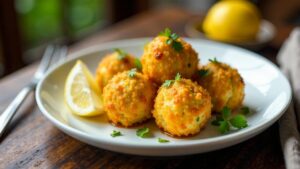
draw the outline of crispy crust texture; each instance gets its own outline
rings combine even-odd
[[[208,74],[202,77],[198,76],[197,81],[200,85],[204,87],[210,94],[212,98],[213,107],[213,111],[219,112],[226,106],[233,110],[239,108],[242,104],[244,97],[244,91],[245,85],[243,80],[237,70],[224,63],[210,63],[200,68],[203,69],[208,70]]]
[[[101,92],[102,92],[104,87],[112,77],[118,73],[128,70],[129,70],[135,67],[134,62],[134,57],[130,55],[128,55],[124,58],[120,60],[119,58],[118,60],[118,53],[116,52],[114,52],[107,55],[102,59],[97,68],[96,73],[96,81],[99,86]]]
[[[177,73],[179,73],[185,78],[191,78],[193,74],[197,69],[197,65],[199,61],[197,54],[192,47],[192,46],[179,37],[178,41],[183,45],[183,50],[179,52],[173,49],[172,46],[166,43],[167,37],[163,36],[158,36],[155,38],[144,47],[144,52],[142,56],[141,60],[143,67],[143,73],[150,79],[158,84],[162,84],[166,80],[174,78]]]
[[[153,113],[156,123],[161,129],[173,136],[178,137],[184,137],[197,134],[206,124],[211,117],[211,107],[212,109],[211,99],[207,91],[196,83],[195,83],[190,80],[186,79],[182,79],[174,82],[171,86],[167,87],[161,86],[156,97],[155,102]]]
[[[114,76],[108,83],[104,88],[103,92],[104,108],[107,114],[108,118],[113,124],[120,125],[126,127],[130,127],[138,123],[140,123],[152,117],[151,112],[153,106],[153,102],[156,92],[154,85],[145,76],[138,72],[136,73],[134,77],[129,77],[128,72],[130,71],[125,71]]]

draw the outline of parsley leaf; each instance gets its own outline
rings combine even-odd
[[[145,127],[143,128],[141,128],[136,131],[136,135],[142,138],[145,138],[149,136],[150,132],[149,128]]]
[[[176,33],[172,33],[170,37],[171,39],[175,40],[179,38],[179,37]]]
[[[166,80],[163,84],[162,86],[165,87],[169,87],[173,82],[173,80]]]
[[[171,45],[173,49],[177,51],[178,52],[180,52],[183,48],[182,44],[180,44],[182,43],[178,41],[179,35],[175,34],[177,33],[172,33],[170,29],[169,28],[165,28],[165,29],[162,33],[161,31],[159,35],[168,37],[167,41],[166,39],[166,44]]]
[[[135,58],[134,62],[135,66],[138,70],[142,70],[142,66],[141,61],[137,58]]]
[[[137,68],[135,68],[131,69],[128,73],[128,76],[132,78],[133,77],[135,76],[137,72]]]
[[[173,43],[173,39],[167,39],[166,41],[166,45],[167,43],[169,45]]]
[[[221,110],[223,118],[223,119],[227,120],[230,116],[231,114],[231,110],[226,106]]]
[[[230,131],[231,128],[241,129],[246,127],[248,126],[246,117],[245,116],[241,114],[235,115],[235,116],[230,118],[231,114],[231,110],[227,107],[224,107],[221,112],[221,115],[217,115],[213,121],[211,123],[212,125],[217,126],[218,126],[218,130],[223,134],[229,131]]]
[[[228,121],[221,121],[220,123],[219,130],[222,134],[226,133],[230,130],[230,126]]]
[[[248,126],[247,121],[244,115],[238,114],[240,115],[237,115],[230,119],[230,122],[233,127],[240,129],[244,128]]]
[[[165,30],[159,33],[161,34],[158,35],[167,36],[167,37],[171,36],[171,32],[170,28],[165,28]]]
[[[210,62],[216,64],[221,63],[214,57],[213,59],[209,59]]]
[[[200,117],[199,116],[196,118],[196,122],[199,122],[200,121]]]
[[[111,134],[112,137],[122,136],[122,133],[119,131],[113,130],[113,132]]]
[[[250,108],[246,106],[245,106],[241,108],[241,113],[245,115],[247,115],[251,113]]]
[[[199,76],[202,77],[208,76],[210,72],[209,71],[208,69],[202,69],[198,71]]]
[[[183,48],[182,44],[180,42],[173,40],[172,47],[178,52],[180,52]]]
[[[168,143],[170,141],[165,139],[159,138],[158,138],[158,142],[163,143]]]
[[[171,84],[175,82],[176,81],[177,81],[181,80],[181,76],[180,73],[177,73],[175,77],[175,80],[165,80],[165,81],[162,85],[163,87],[167,87],[171,86]]]
[[[181,77],[180,73],[177,73],[175,77],[175,81],[177,81],[181,80]]]
[[[115,48],[114,51],[118,53],[118,57],[116,57],[120,60],[124,59],[128,54],[122,50],[118,48]]]

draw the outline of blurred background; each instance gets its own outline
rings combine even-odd
[[[211,6],[218,1],[214,0],[166,0],[164,1],[156,0],[65,0],[4,0],[0,2],[0,77],[7,75],[39,59],[44,48],[47,44],[55,42],[60,43],[65,43],[70,45],[96,32],[104,29],[115,23],[148,10],[154,9],[163,10],[168,7],[179,6],[195,14],[204,15]],[[263,17],[269,20],[277,27],[277,31],[282,31],[281,37],[275,37],[276,41],[273,45],[279,47],[294,26],[300,25],[300,0],[290,0],[287,2],[283,0],[251,0],[259,9]]]

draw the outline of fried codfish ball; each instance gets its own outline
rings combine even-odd
[[[129,54],[125,53],[123,53],[123,56],[120,56],[120,52],[116,52],[118,51],[114,52],[105,56],[99,64],[96,71],[96,81],[99,86],[101,92],[102,92],[104,87],[113,76],[120,72],[122,72],[128,70],[129,70],[135,67],[134,61],[135,61],[134,57]]]
[[[122,126],[127,127],[133,126],[135,124],[140,123],[152,117],[151,112],[156,91],[151,81],[148,80],[145,76],[138,72],[133,71],[133,70],[123,72],[116,75],[112,78],[104,88],[103,92],[104,108],[111,123]]]
[[[244,98],[244,89],[245,85],[243,80],[241,76],[236,69],[232,68],[227,64],[216,61],[214,61],[202,67],[199,73],[198,83],[202,86],[209,92],[212,99],[213,107],[213,111],[219,112],[226,106],[231,109],[236,109],[241,106]]]
[[[208,92],[203,88],[190,80],[186,79],[176,80],[176,81],[168,87],[164,85],[161,86],[156,97],[154,106],[153,115],[158,126],[163,130],[173,136],[183,137],[198,134],[205,125],[211,117],[211,111],[212,105],[210,96]]]
[[[177,74],[175,73],[179,73],[185,78],[191,78],[193,74],[197,69],[197,65],[199,61],[197,54],[192,47],[192,46],[179,37],[177,41],[182,45],[182,50],[179,51],[175,50],[172,44],[167,44],[168,37],[159,35],[150,42],[145,45],[143,54],[141,60],[143,67],[142,71],[146,75],[153,81],[159,84],[163,83],[166,80],[171,79]]]

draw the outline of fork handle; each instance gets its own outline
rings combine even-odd
[[[33,88],[32,86],[28,86],[24,88],[23,88],[14,99],[8,106],[0,116],[0,139],[1,137],[5,131],[9,123],[21,105],[30,92],[34,89]]]

